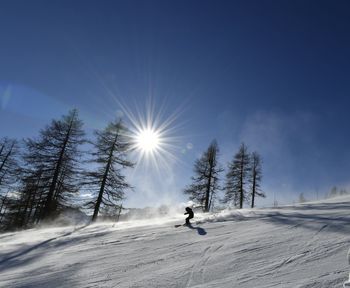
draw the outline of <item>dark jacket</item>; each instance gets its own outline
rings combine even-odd
[[[189,215],[188,218],[190,219],[194,217],[194,214],[192,209],[188,207],[185,208],[186,212],[185,214],[184,212],[184,215],[188,214]]]

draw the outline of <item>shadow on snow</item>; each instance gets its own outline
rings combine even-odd
[[[105,235],[110,232],[105,232],[90,234],[86,236],[80,236],[69,239],[65,239],[65,237],[69,236],[75,232],[81,230],[89,225],[84,225],[70,232],[51,238],[29,247],[12,252],[2,254],[0,259],[0,271],[11,269],[13,267],[17,267],[25,265],[37,260],[45,255],[45,249],[54,247],[57,248],[67,245],[70,245],[75,242],[80,243],[88,240],[88,238],[95,237],[100,237]],[[29,253],[36,250],[41,250],[41,252],[33,255]]]
[[[191,229],[196,230],[197,230],[197,233],[202,236],[206,235],[207,233],[205,229],[198,226],[193,226],[192,224],[189,224],[185,226]]]

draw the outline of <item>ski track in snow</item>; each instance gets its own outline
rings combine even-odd
[[[126,224],[101,223],[88,226],[33,229],[25,231],[0,234],[0,287],[16,288],[47,287],[103,287],[134,288],[142,287],[193,288],[213,287],[266,288],[276,287],[281,288],[340,288],[349,277],[349,264],[347,258],[349,247],[350,223],[350,197],[290,207],[286,206],[276,209],[264,209],[233,211],[209,216],[197,215],[198,222],[191,227],[174,228],[175,222],[126,228]]]

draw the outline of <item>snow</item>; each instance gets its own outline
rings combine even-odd
[[[24,231],[0,234],[0,287],[116,287],[120,288],[133,287],[197,287],[221,287],[260,288],[285,287],[302,288],[319,287],[330,288],[343,287],[343,283],[349,279],[349,266],[347,255],[349,248],[350,216],[350,197],[345,197],[320,202],[308,203],[297,206],[287,206],[274,209],[245,209],[238,211],[224,211],[218,214],[206,215],[195,215],[196,224],[191,227],[174,228],[174,224],[180,224],[184,219],[184,215],[175,215],[171,218],[148,221],[135,221],[120,223],[102,223],[86,226],[32,229]]]

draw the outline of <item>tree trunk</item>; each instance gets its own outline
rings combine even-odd
[[[256,173],[254,170],[253,174],[253,178],[252,191],[252,199],[251,208],[254,208],[255,195],[256,191],[255,192],[256,188]]]
[[[243,207],[243,200],[244,196],[243,189],[243,172],[244,166],[243,162],[244,160],[244,156],[243,154],[241,161],[241,165],[240,169],[241,167],[240,176],[240,209],[244,208]]]
[[[1,164],[0,168],[0,172],[1,172],[3,168],[11,154],[14,146],[14,142],[13,142],[10,149],[6,155],[4,159]],[[5,175],[2,175],[4,176],[0,178],[0,186],[2,182],[2,180]]]
[[[4,198],[3,196],[2,203],[0,209],[0,213],[1,217],[0,219],[0,223],[2,222],[3,216],[4,215],[6,210],[5,202],[7,199],[7,197],[8,191],[5,196]],[[3,207],[5,206],[4,212],[2,214]]]
[[[104,191],[107,178],[109,172],[116,143],[118,138],[118,133],[120,132],[117,132],[117,134],[115,138],[109,154],[109,156],[105,171],[102,181],[98,197],[95,205],[94,212],[92,218],[92,222],[96,221],[98,215],[99,209],[101,204]]]
[[[60,171],[61,171],[61,167],[63,163],[63,157],[70,137],[71,131],[73,124],[75,115],[75,111],[74,113],[71,120],[70,125],[63,143],[63,146],[60,152],[59,158],[56,165],[54,174],[50,187],[43,213],[43,218],[45,218],[52,213],[52,202],[56,187]]]
[[[209,173],[206,192],[205,203],[205,207],[204,212],[209,212],[210,208],[209,204],[210,194],[211,182],[212,178],[212,174],[214,159],[213,151],[210,151],[209,160]]]

